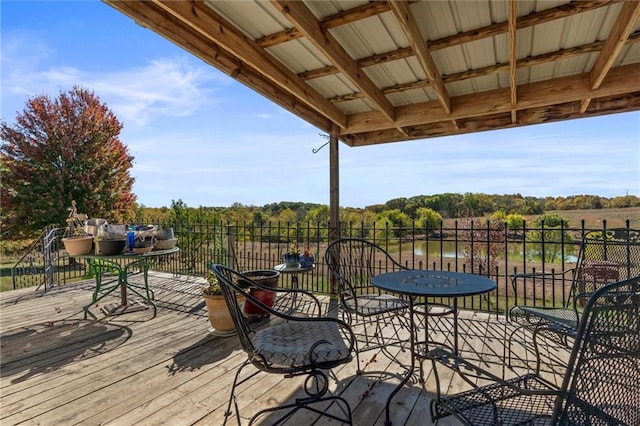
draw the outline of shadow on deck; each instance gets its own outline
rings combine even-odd
[[[91,308],[98,318],[83,320],[82,309],[90,300],[94,282],[88,281],[53,289],[45,293],[27,289],[0,293],[1,364],[0,375],[0,424],[12,425],[24,422],[43,425],[78,424],[88,425],[125,424],[222,425],[231,384],[238,366],[246,359],[235,337],[221,338],[208,334],[209,321],[200,290],[205,281],[201,278],[155,273],[149,276],[159,310],[155,318],[151,309],[117,316],[103,316],[98,305]],[[400,380],[409,362],[409,352],[392,347],[383,352],[371,351],[361,354],[362,375],[357,375],[356,361],[334,370],[338,380],[330,385],[331,391],[341,393],[351,405],[355,425],[384,425],[386,399]],[[459,313],[461,354],[500,374],[512,374],[504,365],[503,339],[510,326],[503,319],[485,314],[466,311]],[[302,378],[284,380],[281,376],[262,374],[249,381],[239,390],[238,401],[243,418],[267,406],[284,402],[302,394]],[[398,393],[391,405],[393,425],[430,424],[428,405],[436,390],[430,363],[425,363],[425,387],[413,380]],[[450,318],[443,317],[430,323],[430,338],[440,341],[452,341]],[[303,411],[288,420],[287,425],[329,424],[324,420]],[[550,377],[554,377],[554,366],[562,361],[557,348],[546,348],[545,354],[554,361],[547,364]],[[445,372],[440,379],[447,381],[449,393],[465,388],[465,384]],[[516,344],[517,364],[526,367],[526,360],[534,361],[522,344]],[[439,424],[458,424],[452,419],[444,419]],[[268,425],[272,420],[264,417],[258,424]],[[234,415],[227,424],[237,424]],[[519,343],[528,341],[523,336]]]

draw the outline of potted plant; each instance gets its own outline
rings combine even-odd
[[[274,290],[268,290],[261,288],[252,287],[250,283],[244,280],[239,280],[238,285],[245,288],[248,288],[251,295],[269,307],[273,306],[275,301],[280,272],[270,269],[264,270],[255,270],[243,271],[242,274],[262,286]],[[261,308],[247,299],[242,312],[248,316],[262,316],[268,313]]]
[[[303,253],[299,258],[299,263],[301,268],[310,268],[313,266],[315,258],[307,247],[303,252]]]
[[[298,267],[299,263],[300,252],[297,247],[295,243],[291,243],[289,251],[283,254],[283,260],[285,265],[293,267]]]
[[[203,295],[207,309],[209,320],[212,327],[208,330],[213,334],[224,337],[235,335],[236,332],[234,323],[225,301],[221,288],[216,275],[210,272],[206,278],[208,285],[203,288]]]
[[[75,200],[73,200],[69,215],[66,220],[67,225],[62,242],[67,252],[70,256],[74,256],[83,255],[91,253],[93,246],[93,237],[86,232],[85,227],[85,222],[87,219],[87,215],[77,213],[77,208]]]

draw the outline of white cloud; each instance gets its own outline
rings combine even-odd
[[[91,70],[63,64],[53,65],[45,65],[45,59],[52,55],[52,49],[48,49],[45,41],[22,33],[19,37],[3,34],[2,71],[3,109],[11,103],[8,95],[12,97],[23,106],[26,99],[44,94],[56,98],[61,91],[68,91],[75,85],[91,90],[125,123],[141,127],[160,117],[188,116],[201,109],[212,105],[211,92],[215,90],[213,82],[222,85],[229,85],[231,80],[187,55],[176,58],[157,58],[140,65],[115,71],[105,70]],[[16,111],[22,107],[16,104]]]

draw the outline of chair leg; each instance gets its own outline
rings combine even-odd
[[[535,373],[537,376],[540,372],[541,362],[539,349],[538,342],[539,329],[536,329],[533,334],[533,345],[535,353],[536,360],[536,364]]]
[[[235,375],[235,376],[226,410],[224,414],[224,419],[223,426],[226,425],[227,419],[232,415],[231,409],[231,405],[233,401],[236,414],[238,426],[241,426],[241,422],[238,404],[237,399],[235,393],[235,389],[239,382],[239,377],[241,372],[246,365],[251,363],[247,360],[239,367]],[[253,377],[254,373],[251,377]]]
[[[514,329],[509,335],[506,342],[505,347],[505,351],[507,351],[508,352],[507,357],[507,365],[512,368],[512,349],[513,339],[516,333],[524,328],[524,326],[520,325]]]
[[[270,421],[270,425],[277,425],[282,423],[288,419],[300,409],[306,409],[322,416],[330,418],[337,421],[351,425],[352,423],[352,416],[350,407],[348,403],[344,398],[334,395],[324,397],[328,390],[328,379],[326,373],[320,370],[314,370],[309,372],[304,384],[305,393],[310,396],[302,398],[298,398],[292,403],[263,409],[254,414],[249,421],[249,425],[253,424],[258,418],[267,413],[278,412],[286,409],[286,412],[275,421]],[[231,415],[231,404],[234,404],[235,411],[238,426],[241,426],[241,420],[238,403],[235,393],[235,388],[239,385],[250,379],[261,372],[260,370],[241,380],[239,379],[242,369],[247,365],[251,364],[250,361],[245,361],[238,369],[235,376],[230,396],[225,413],[225,419],[223,425],[226,425],[227,420]],[[333,406],[333,403],[326,407],[319,409],[311,405],[327,401],[333,401],[338,409],[342,412],[342,416],[327,411],[328,408]]]
[[[249,426],[253,424],[264,414],[277,412],[283,410],[288,410],[280,417],[274,421],[268,423],[273,426],[281,424],[287,420],[299,410],[304,409],[348,425],[352,425],[352,414],[348,402],[343,398],[339,396],[330,396],[318,399],[310,397],[297,399],[294,403],[263,409],[253,415],[249,422]],[[328,408],[333,406],[333,403],[328,407],[317,408],[311,405],[328,401],[333,401],[338,409],[343,412],[341,416],[328,411]]]
[[[518,325],[509,335],[506,341],[505,348],[508,352],[507,357],[507,364],[509,368],[513,367],[512,360],[512,348],[514,337],[520,330],[524,331],[533,327],[535,334],[535,327],[541,323],[535,324],[531,321],[529,316],[520,312],[519,306],[513,306],[509,312],[509,322],[516,322]],[[536,354],[536,362],[539,363],[539,351],[534,342],[534,350]],[[521,321],[525,321],[529,324],[522,324]],[[526,346],[524,343],[525,351],[527,350]]]

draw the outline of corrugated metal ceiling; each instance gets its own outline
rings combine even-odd
[[[170,39],[323,130],[332,133],[351,146],[486,130],[640,109],[640,13],[637,1],[515,1],[499,0],[379,2],[355,1],[232,1],[210,0],[199,2],[105,0],[109,4]],[[516,21],[510,22],[510,3],[515,9]],[[213,42],[215,49],[204,47]]]

